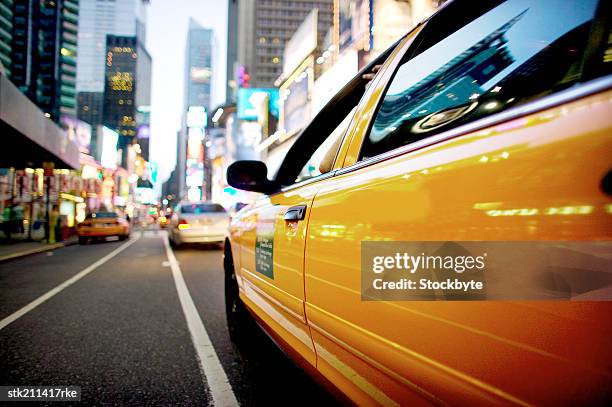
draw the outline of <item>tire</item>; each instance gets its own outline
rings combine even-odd
[[[175,241],[172,237],[170,233],[168,240],[169,240],[170,247],[174,249],[176,249],[178,247]]]
[[[126,235],[119,235],[118,237],[120,241],[124,241],[126,239]]]
[[[234,267],[230,244],[226,241],[224,253],[225,295],[226,317],[230,339],[236,344],[241,345],[248,341],[256,329],[256,325],[241,299],[239,295],[239,290]]]
[[[87,238],[82,236],[79,236],[78,239],[78,244],[81,245],[85,245],[87,242]]]

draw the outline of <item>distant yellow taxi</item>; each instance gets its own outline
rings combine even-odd
[[[130,225],[128,221],[120,216],[115,212],[95,212],[86,216],[85,220],[77,225],[76,229],[78,237],[79,244],[85,244],[87,241],[95,239],[105,239],[109,237],[116,237],[120,240],[128,239],[130,235]]]
[[[297,363],[341,397],[359,405],[601,405],[612,399],[612,301],[594,301],[598,295],[610,299],[610,270],[597,278],[609,285],[595,293],[586,288],[570,292],[572,300],[538,301],[363,301],[361,281],[361,242],[482,241],[542,242],[553,241],[604,242],[612,240],[612,33],[610,27],[610,2],[582,0],[532,1],[451,1],[363,69],[320,112],[302,132],[271,180],[264,162],[238,161],[228,168],[228,182],[234,187],[262,193],[257,200],[233,216],[225,246],[226,302],[228,325],[233,340],[249,340],[248,329],[254,318]]]

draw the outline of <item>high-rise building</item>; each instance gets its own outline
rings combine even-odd
[[[185,76],[185,105],[187,109],[190,106],[202,106],[208,111],[210,107],[211,97],[212,61],[213,39],[213,30],[201,27],[195,20],[191,19],[189,25],[186,53]]]
[[[102,121],[104,125],[116,131],[120,136],[118,146],[122,149],[123,155],[122,163],[126,164],[127,156],[126,146],[134,142],[139,125],[148,125],[148,118],[144,124],[137,121],[137,114],[139,110],[148,110],[150,104],[151,72],[151,57],[135,36],[123,36],[107,35],[106,68],[106,76],[103,103],[103,117]],[[141,155],[148,157],[148,131],[146,141],[146,146],[141,145]]]
[[[96,130],[95,127],[102,124],[103,116],[104,94],[103,92],[79,92],[77,95],[77,115],[78,119],[84,121],[92,126],[92,141],[90,145],[90,155],[99,159],[101,151],[98,151],[97,146],[97,140],[94,136]]]
[[[236,100],[236,96],[237,82],[235,73],[238,67],[236,65],[237,61],[238,27],[238,0],[228,0],[228,17],[227,40],[227,53],[226,58],[227,62],[226,67],[226,100],[228,103]]]
[[[191,199],[199,199],[206,195],[204,176],[204,140],[211,100],[213,38],[213,30],[201,27],[195,20],[190,20],[187,41],[185,69],[185,102],[182,127],[177,136],[177,161],[176,172],[181,197],[187,196]]]
[[[58,122],[61,115],[76,115],[76,77],[79,4],[78,0],[13,0],[13,25],[10,76],[13,83],[44,111],[47,116]]]
[[[244,0],[238,1],[228,0],[228,49],[227,53],[228,63],[228,95],[232,95],[237,87],[241,87],[247,85],[241,76],[248,74],[248,87],[261,88],[272,87],[275,81],[282,74],[283,54],[286,42],[290,39],[308,14],[314,9],[318,9],[318,31],[321,43],[325,35],[333,23],[333,6],[334,0],[296,0],[289,2],[280,2],[276,0]],[[231,32],[232,24],[238,34],[236,38]]]
[[[136,36],[141,43],[145,44],[146,24],[146,5],[149,0],[80,0],[80,26],[78,42],[77,92],[103,92],[105,83],[106,35],[127,36]]]
[[[78,105],[78,118],[92,124],[92,145],[96,145],[97,136],[96,130],[103,122],[102,109],[98,109],[97,103],[103,103],[104,97],[106,65],[106,49],[107,35],[137,37],[139,43],[144,45],[146,32],[146,15],[148,0],[80,0],[80,26],[78,42],[77,87],[78,102],[85,105]]]
[[[10,70],[12,58],[11,59],[13,32],[13,0],[0,0],[0,65],[7,76],[10,76]]]

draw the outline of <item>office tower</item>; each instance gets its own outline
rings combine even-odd
[[[104,98],[106,63],[106,51],[107,35],[137,37],[139,43],[144,45],[146,32],[146,15],[148,0],[80,0],[80,26],[78,42],[78,55],[77,74],[78,118],[92,125],[92,146],[96,145],[97,136],[96,131],[99,125],[103,124],[102,110],[99,104],[103,104]],[[98,158],[94,150],[91,154]]]
[[[187,41],[185,71],[185,106],[203,106],[208,111],[210,108],[211,95],[212,63],[213,30],[201,27],[197,22],[191,19],[189,24],[189,28]]]
[[[78,119],[90,124],[92,127],[92,141],[90,145],[90,155],[99,159],[99,154],[102,152],[97,150],[97,139],[94,135],[96,130],[95,126],[102,124],[104,99],[104,92],[77,92],[77,115]]]
[[[103,92],[105,79],[106,41],[106,35],[127,36],[136,36],[141,43],[145,44],[146,24],[146,5],[149,1],[137,0],[80,0],[80,24],[78,48],[77,87],[77,92]]]
[[[188,190],[187,195],[190,199],[199,199],[205,195],[204,187],[204,140],[211,100],[212,66],[213,30],[201,27],[195,20],[190,20],[187,38],[185,69],[185,101],[182,126],[177,139],[178,144],[177,175],[182,196],[185,192],[185,186]]]
[[[13,32],[13,0],[0,0],[0,64],[4,74],[10,77],[10,72],[12,57],[11,59]]]
[[[228,95],[233,93],[234,89],[245,86],[260,88],[271,87],[282,72],[283,53],[285,44],[292,36],[308,14],[315,8],[319,9],[318,16],[318,34],[321,41],[332,25],[333,19],[333,0],[297,0],[280,2],[276,0],[247,0],[237,1],[228,0],[228,85],[235,88],[228,90]],[[233,18],[238,34],[236,39],[230,33]],[[248,73],[248,84],[241,77]]]
[[[137,133],[138,125],[143,124],[137,122],[138,109],[147,110],[150,104],[151,58],[136,36],[123,36],[107,35],[106,68],[106,76],[104,92],[102,121],[104,125],[116,131],[119,135],[118,147],[122,149],[123,156],[122,163],[126,165],[127,155],[127,146],[133,143]],[[145,152],[148,156],[148,141]]]
[[[236,82],[235,73],[238,67],[236,66],[237,60],[238,28],[238,0],[228,0],[228,16],[227,39],[227,53],[226,58],[227,62],[226,67],[226,103],[236,102]]]
[[[13,0],[13,31],[10,74],[13,83],[43,110],[44,114],[58,123],[61,115],[76,115],[76,88],[77,41],[79,8],[79,0]],[[5,11],[1,6],[0,11]]]

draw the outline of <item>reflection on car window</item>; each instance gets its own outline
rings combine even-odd
[[[217,204],[207,203],[201,203],[197,204],[185,204],[181,206],[181,212],[185,214],[195,214],[219,212],[226,212],[222,205]]]
[[[340,141],[347,129],[355,111],[357,107],[354,107],[338,126],[334,129],[324,142],[319,146],[312,156],[304,166],[295,181],[298,182],[320,175],[322,169],[322,162],[330,160],[332,165],[339,146]],[[324,166],[326,167],[327,162]]]
[[[508,0],[400,66],[387,91],[361,152],[362,158],[368,158],[485,116],[568,87],[581,80],[583,55],[588,46],[589,32],[597,5],[597,0],[568,0],[542,1]]]

